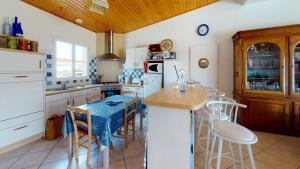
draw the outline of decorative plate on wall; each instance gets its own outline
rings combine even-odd
[[[200,68],[207,68],[209,66],[209,62],[207,58],[201,58],[200,60],[199,58],[198,64]]]
[[[161,45],[161,49],[164,51],[171,51],[173,47],[173,41],[169,39],[167,39],[163,40],[160,44]]]

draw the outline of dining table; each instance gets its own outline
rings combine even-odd
[[[103,165],[104,169],[109,169],[109,146],[112,139],[112,134],[118,130],[119,128],[123,127],[125,107],[125,103],[132,101],[136,97],[124,95],[114,95],[98,101],[78,106],[80,108],[85,109],[90,111],[91,115],[92,134],[98,136],[101,147],[101,151],[103,152]],[[62,132],[64,136],[69,138],[69,157],[72,158],[73,156],[73,134],[74,130],[70,113],[68,110],[65,113],[64,120],[62,128]],[[142,102],[142,98],[139,98],[137,104],[137,114],[142,112],[146,109]],[[143,114],[140,115],[142,121]],[[117,104],[108,104],[114,102]]]

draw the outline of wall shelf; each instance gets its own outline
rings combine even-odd
[[[21,50],[6,48],[0,48],[0,51],[8,51],[13,52],[24,53],[31,54],[42,55],[46,55],[46,54],[38,52],[25,51]]]

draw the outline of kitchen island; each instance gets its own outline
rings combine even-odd
[[[177,88],[166,88],[144,99],[144,104],[148,106],[148,130],[147,137],[148,141],[147,152],[147,169],[194,169],[194,122],[195,112],[204,106],[207,98],[207,94],[204,88],[199,85],[192,87],[188,87],[185,93],[178,92]]]

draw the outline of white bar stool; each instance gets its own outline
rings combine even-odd
[[[211,135],[209,130],[207,130],[207,132],[206,137],[200,137],[201,135],[202,125],[204,121],[208,122],[209,120],[209,116],[211,113],[212,112],[205,107],[202,111],[199,112],[198,116],[199,124],[199,128],[197,132],[198,144],[199,149],[205,151],[205,169],[207,169],[208,157],[210,142]],[[231,121],[230,115],[228,115],[224,107],[219,107],[221,112],[222,113],[218,114],[217,113],[213,115],[213,118],[217,120],[219,119],[225,121]],[[209,99],[211,99],[213,101],[218,101],[231,102],[236,103],[236,101],[234,99],[223,96],[222,97],[222,93],[221,93],[210,96],[209,94]],[[229,151],[223,154],[234,153],[232,152],[231,143],[230,145],[228,141],[228,145]],[[200,141],[204,139],[206,139],[205,147],[203,148]]]
[[[201,147],[200,141],[206,138],[207,137],[200,137],[202,129],[203,123],[204,121],[208,122],[208,111],[204,108],[200,110],[199,110],[197,114],[197,128],[196,132],[197,144],[201,150],[202,149],[204,151],[206,150]],[[218,90],[216,89],[209,88],[208,90],[206,89],[208,96],[208,101],[212,101],[220,99],[220,97],[226,96],[225,95],[225,93],[220,91],[216,91]]]
[[[213,136],[213,140],[210,152],[210,156],[207,164],[210,169],[211,167],[211,163],[213,159],[217,158],[217,169],[220,169],[222,156],[222,150],[223,142],[226,141],[229,143],[231,151],[232,151],[231,143],[237,144],[239,150],[240,162],[241,168],[244,169],[244,164],[242,150],[241,145],[247,145],[248,153],[250,161],[251,167],[252,169],[256,169],[252,152],[251,145],[257,143],[257,136],[253,132],[242,126],[236,123],[237,119],[238,107],[245,108],[248,106],[232,102],[222,101],[210,101],[206,104],[206,108],[212,112],[209,116],[209,133]],[[229,116],[232,121],[224,121],[220,119],[215,120],[215,114],[221,114],[225,112]],[[218,152],[217,156],[213,156],[214,147],[217,139],[219,140],[218,147]],[[233,167],[236,168],[236,163],[232,152],[231,159],[233,160]]]

